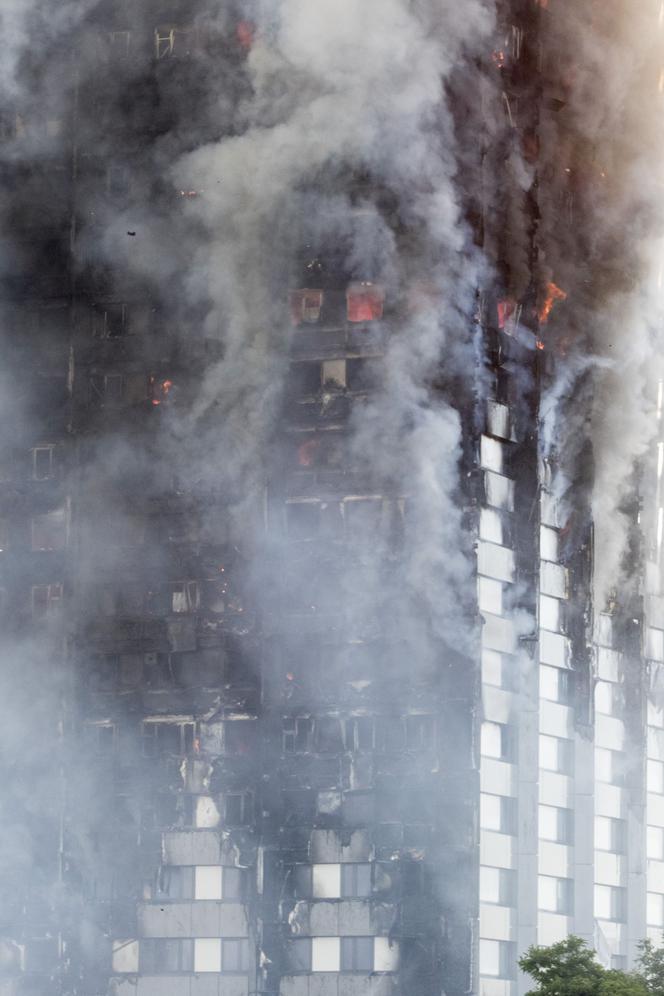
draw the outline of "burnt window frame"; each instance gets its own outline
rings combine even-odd
[[[44,444],[31,447],[32,467],[32,480],[37,481],[41,481],[53,479],[56,476],[55,471],[55,456],[56,444]],[[43,453],[48,451],[48,474],[38,474],[38,453]]]
[[[309,753],[313,752],[314,722],[312,716],[291,716],[282,718],[282,754],[287,755],[294,754]],[[302,724],[303,729],[301,734],[297,727]],[[292,747],[287,744],[292,736]],[[303,737],[298,742],[299,736]]]
[[[197,737],[197,722],[192,719],[181,719],[169,720],[162,718],[144,718],[141,724],[141,755],[146,758],[157,758],[164,755],[183,758],[188,757],[195,753],[195,744]],[[165,749],[165,745],[159,746],[159,736],[160,728],[179,729],[180,750],[175,752]],[[147,749],[148,744],[155,746]],[[146,732],[151,729],[151,736]]]

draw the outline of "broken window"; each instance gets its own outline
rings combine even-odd
[[[349,391],[354,392],[367,392],[375,389],[379,381],[380,368],[377,361],[370,359],[350,359],[346,361],[346,379],[345,383]]]
[[[55,616],[61,609],[63,594],[63,587],[61,583],[56,583],[52,584],[32,586],[32,614],[34,619],[40,619]]]
[[[144,720],[142,729],[143,754],[148,757],[155,757],[166,754],[182,756],[192,753],[194,747],[196,723],[189,720]]]
[[[66,512],[63,507],[44,514],[32,517],[31,527],[31,545],[33,551],[56,551],[64,549],[66,542]]]
[[[291,399],[300,400],[317,396],[321,386],[321,368],[319,363],[301,362],[291,364],[286,389],[287,396]]]
[[[155,30],[155,55],[157,60],[173,57],[188,57],[200,49],[200,33],[197,27],[160,27]]]
[[[86,724],[84,734],[85,738],[85,742],[89,752],[98,756],[110,756],[114,752],[116,741],[116,729],[113,723],[95,723],[91,724]]]
[[[385,293],[381,286],[368,282],[352,283],[348,288],[346,293],[347,305],[347,318],[349,322],[358,323],[377,320],[382,318],[384,305]]]
[[[106,43],[108,55],[114,59],[125,59],[130,55],[131,39],[131,32],[127,30],[115,30],[107,33],[106,38]]]
[[[224,821],[227,826],[245,826],[249,824],[253,821],[253,793],[245,791],[227,793],[224,798]]]
[[[283,753],[287,754],[292,753],[308,753],[312,751],[313,728],[313,722],[311,718],[307,717],[287,717],[283,719],[282,734]]]
[[[110,303],[112,304],[96,305],[93,310],[93,333],[96,337],[105,338],[121,338],[129,333],[129,318],[127,305],[123,303]],[[117,180],[119,167],[109,167],[109,185],[113,176]],[[111,169],[117,172],[111,175]]]
[[[343,745],[341,731],[341,724],[339,719],[334,717],[320,717],[316,719],[315,728],[315,744],[317,752],[326,753],[340,753],[343,749]]]
[[[46,480],[54,477],[54,445],[45,445],[41,446],[33,447],[31,451],[32,455],[32,476],[33,480]]]
[[[301,289],[299,290],[294,290],[290,292],[290,308],[291,318],[293,325],[297,326],[304,323],[311,324],[318,322],[321,313],[324,295],[322,290]]]
[[[224,753],[234,756],[245,756],[251,754],[256,748],[256,722],[249,720],[235,720],[224,723]]]
[[[429,715],[409,715],[406,719],[406,740],[408,749],[417,751],[431,748],[433,746],[434,732],[434,724],[433,717]]]
[[[345,729],[346,733],[346,749],[352,751],[367,751],[372,750],[376,746],[374,717],[369,716],[364,716],[360,717],[352,717],[346,721]]]
[[[189,613],[197,611],[200,606],[200,589],[197,581],[187,581],[174,584],[171,589],[171,611],[174,613]]]
[[[113,407],[122,404],[124,396],[124,377],[120,374],[93,374],[90,379],[90,399],[92,403],[102,405]]]

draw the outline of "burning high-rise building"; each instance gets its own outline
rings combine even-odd
[[[0,995],[5,996],[463,996],[516,996],[528,986],[515,965],[527,946],[581,934],[612,967],[632,965],[639,941],[664,929],[664,661],[661,235],[659,166],[664,17],[657,1],[636,11],[592,0],[205,0],[0,0],[3,38],[0,298],[3,358],[0,458],[0,609],[2,616],[0,871]]]

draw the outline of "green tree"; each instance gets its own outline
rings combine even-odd
[[[664,996],[664,947],[656,948],[651,940],[645,940],[639,945],[640,955],[638,961],[640,972],[645,981],[649,993],[653,996]]]
[[[526,996],[648,996],[652,992],[653,996],[664,996],[664,991],[650,990],[645,975],[606,969],[595,960],[595,954],[581,938],[571,935],[564,940],[549,946],[532,946],[519,961],[520,968],[534,979],[536,986]]]

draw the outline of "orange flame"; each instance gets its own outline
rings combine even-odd
[[[540,324],[546,324],[556,301],[563,301],[568,297],[567,293],[560,288],[553,282],[549,282],[547,286],[545,299],[538,313],[538,317]]]

